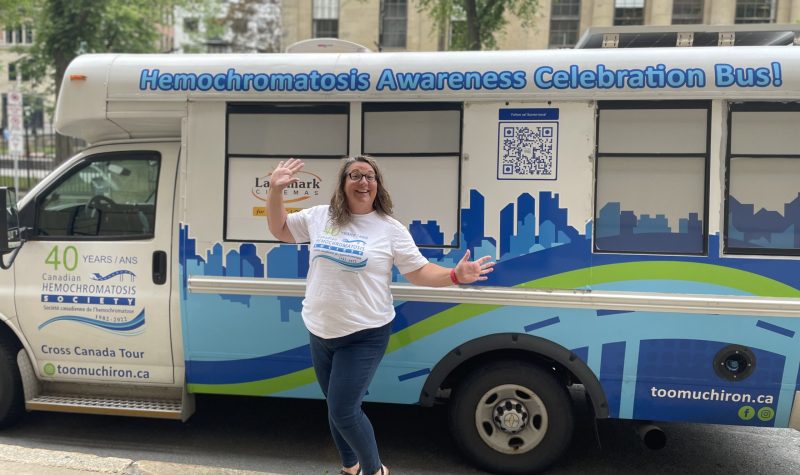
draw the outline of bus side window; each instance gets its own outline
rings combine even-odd
[[[393,198],[395,209],[395,217],[407,226],[417,245],[431,247],[422,251],[426,257],[438,258],[443,255],[442,248],[459,244],[458,220],[460,177],[462,102],[424,103],[383,103],[375,102],[362,104],[363,116],[362,141],[364,154],[379,157],[388,190],[401,189],[405,183],[415,183],[414,193],[394,193]]]
[[[726,162],[727,188],[725,198],[724,252],[732,254],[800,255],[800,137],[797,133],[797,125],[800,121],[800,103],[771,104],[766,103],[731,104],[729,122],[730,145]]]
[[[708,119],[710,112],[710,102],[685,103],[672,101],[668,102],[616,103],[599,103],[594,244],[595,252],[704,255],[707,251],[707,215]]]

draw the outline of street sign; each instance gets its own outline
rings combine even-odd
[[[17,91],[12,91],[7,94],[7,111],[9,138],[8,146],[9,146],[8,152],[13,157],[19,157],[23,155],[25,151],[24,134],[23,97],[21,93]]]
[[[23,95],[18,91],[12,91],[7,94],[7,110],[6,116],[8,119],[8,152],[14,164],[14,188],[19,191],[19,162],[25,151],[25,137],[23,107]]]

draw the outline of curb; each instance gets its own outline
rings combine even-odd
[[[112,457],[103,457],[90,454],[33,448],[0,444],[0,473],[7,473],[39,475],[74,475],[92,473],[101,473],[127,475],[183,475],[189,473],[196,475],[286,475],[268,472],[252,471],[177,463],[144,460],[136,461],[131,459]]]

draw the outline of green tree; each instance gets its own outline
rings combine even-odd
[[[18,65],[35,81],[40,81],[51,75],[57,97],[68,64],[80,54],[113,52],[144,53],[158,51],[161,28],[169,25],[176,4],[192,3],[192,0],[0,0],[0,16],[5,24],[30,23],[34,30],[34,41],[32,46],[18,50],[25,54]],[[72,154],[71,141],[59,136],[56,147],[56,161],[61,162]]]
[[[530,26],[538,10],[539,0],[417,0],[420,11],[428,11],[441,32],[447,32],[449,27],[451,38],[450,49],[471,50],[491,49],[496,47],[496,36],[507,24],[507,15],[512,14],[519,18],[524,27]]]

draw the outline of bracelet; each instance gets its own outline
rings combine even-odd
[[[459,285],[462,283],[458,280],[455,269],[454,267],[450,272],[450,278],[453,284],[455,285]]]

